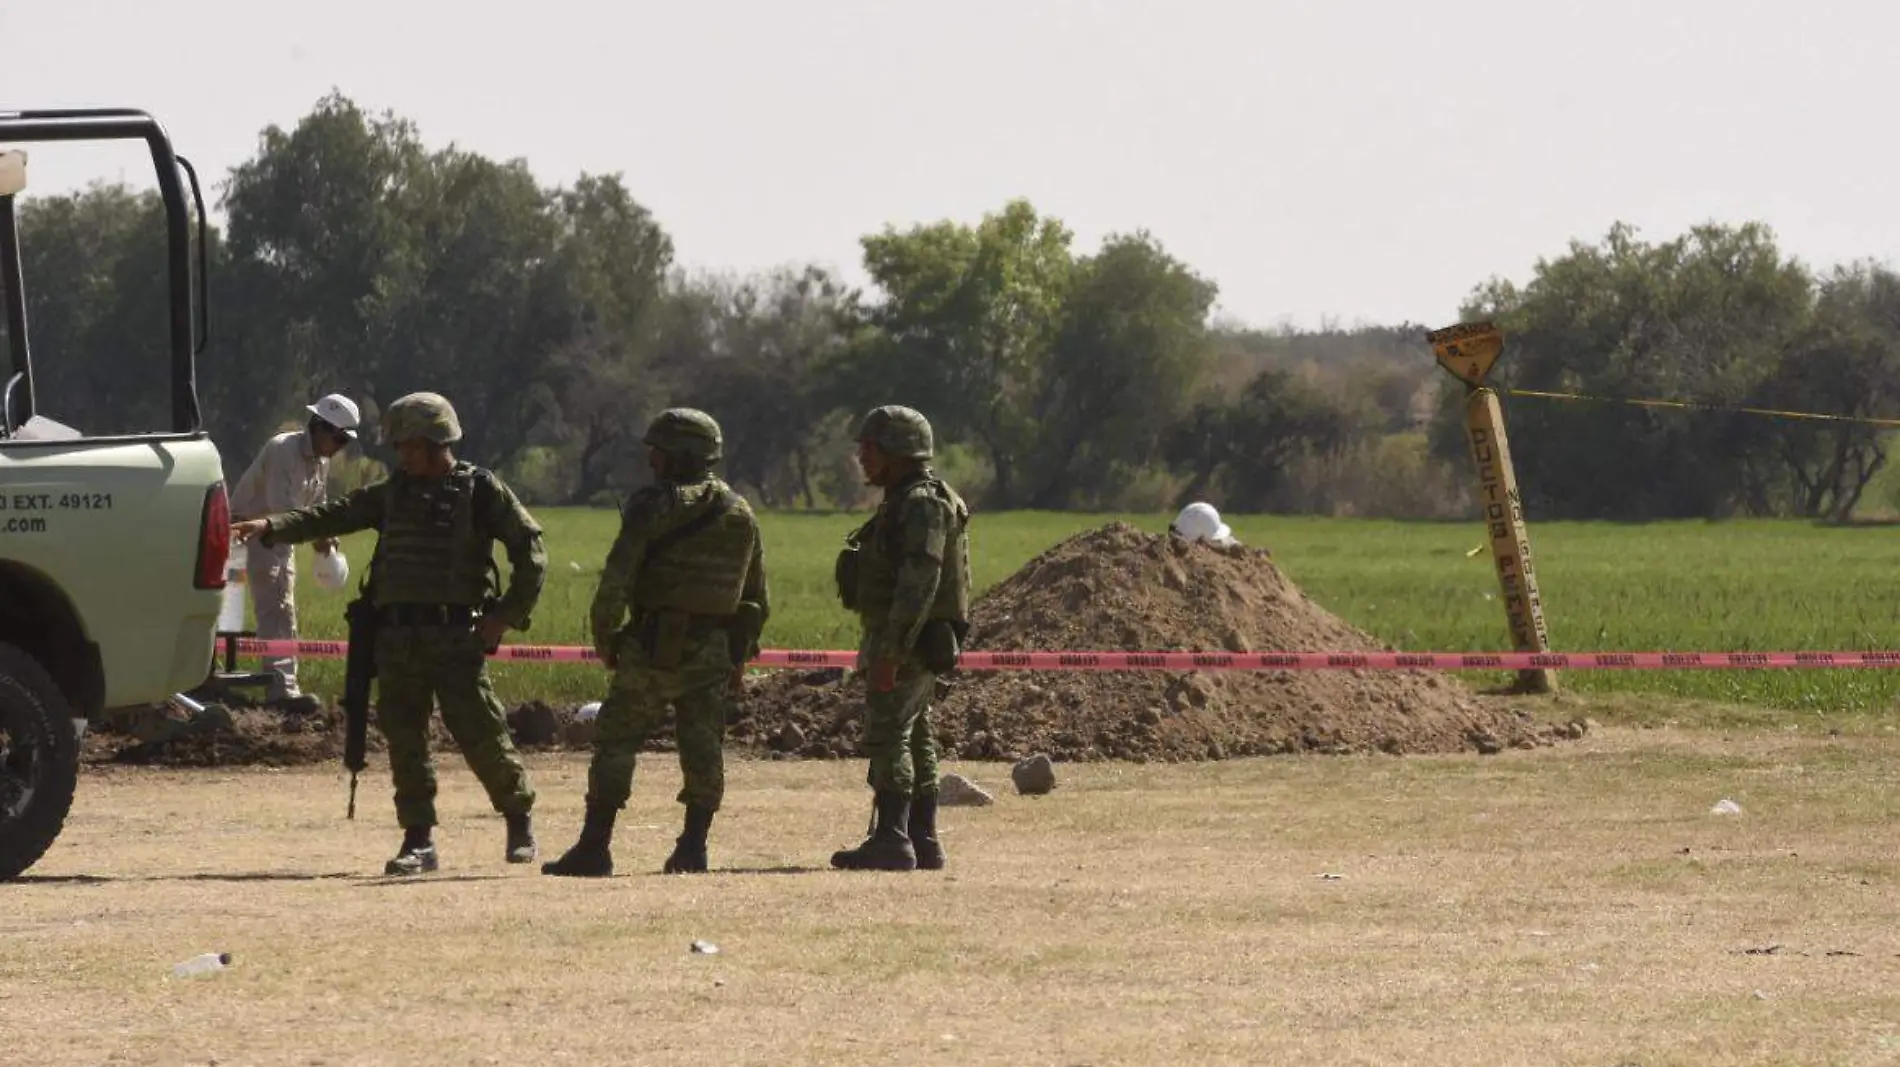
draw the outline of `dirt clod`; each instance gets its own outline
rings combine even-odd
[[[554,708],[541,701],[533,701],[516,708],[508,714],[507,719],[511,734],[517,745],[534,746],[543,746],[557,743],[562,734],[562,720]]]

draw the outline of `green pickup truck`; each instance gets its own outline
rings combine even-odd
[[[149,114],[129,109],[0,112],[0,287],[9,364],[0,367],[0,880],[14,879],[43,856],[58,835],[70,808],[78,775],[78,743],[87,725],[109,708],[155,704],[202,684],[213,673],[215,631],[229,550],[228,505],[221,459],[203,426],[196,392],[195,361],[203,341],[205,228],[202,194],[190,163],[174,155],[167,133]],[[27,142],[142,140],[150,151],[165,212],[169,290],[170,426],[147,433],[90,437],[40,412],[34,388],[33,358],[59,359],[59,352],[35,353],[31,347],[15,203],[26,184]],[[190,212],[182,171],[197,207],[196,262]]]

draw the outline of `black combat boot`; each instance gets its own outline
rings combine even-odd
[[[617,810],[612,807],[590,804],[586,810],[584,825],[577,843],[557,860],[543,864],[541,870],[544,875],[588,877],[606,877],[614,873],[610,847]]]
[[[910,799],[894,791],[881,791],[876,794],[876,825],[871,835],[855,849],[837,851],[831,858],[832,866],[841,869],[903,871],[914,870],[917,865],[917,857],[906,831],[909,818]]]
[[[663,869],[664,873],[703,873],[708,867],[706,838],[715,812],[696,805],[687,805],[683,832],[676,840],[676,848],[666,861]]]
[[[506,847],[506,861],[511,864],[522,864],[531,863],[537,856],[537,847],[533,833],[530,813],[525,812],[516,814],[505,814],[507,830]]]
[[[912,798],[909,811],[908,834],[916,856],[916,868],[924,870],[942,870],[945,864],[945,853],[936,836],[936,819],[938,795],[935,791],[925,794],[920,794]]]
[[[385,864],[385,875],[399,876],[430,872],[438,870],[438,856],[432,841],[432,828],[427,826],[406,828],[404,839],[397,856]]]

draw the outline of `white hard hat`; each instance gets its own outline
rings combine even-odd
[[[356,404],[342,394],[331,394],[323,397],[314,404],[307,407],[309,411],[324,421],[353,436],[359,424],[359,410]]]
[[[1173,531],[1188,540],[1199,540],[1225,544],[1232,540],[1231,529],[1221,521],[1218,512],[1213,506],[1203,502],[1195,502],[1184,507],[1171,527]]]
[[[328,589],[338,589],[343,587],[349,575],[348,560],[340,547],[327,554],[318,553],[313,565],[314,577],[319,586]]]

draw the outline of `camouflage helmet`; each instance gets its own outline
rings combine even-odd
[[[860,425],[857,435],[858,441],[869,441],[878,446],[888,457],[924,460],[934,456],[933,436],[929,422],[921,413],[909,407],[890,405],[874,409],[865,416]]]
[[[381,436],[385,443],[396,444],[409,439],[418,438],[438,444],[448,444],[461,440],[462,432],[456,413],[447,399],[434,392],[416,392],[393,401],[383,413],[381,424]]]
[[[710,465],[721,458],[723,441],[720,427],[711,416],[700,410],[689,408],[671,408],[662,412],[651,421],[642,442],[660,451],[677,455],[702,464]]]

